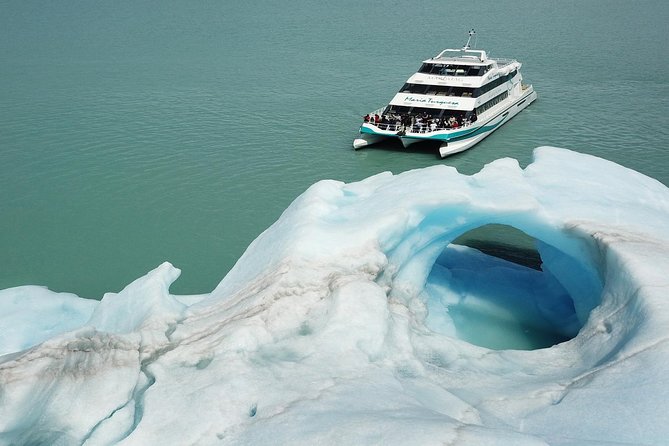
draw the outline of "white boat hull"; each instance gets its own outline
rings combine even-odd
[[[406,137],[399,137],[400,140],[404,148],[408,148],[409,146],[418,142],[424,141],[425,140],[421,139]]]
[[[378,142],[386,138],[385,136],[379,135],[365,134],[361,134],[359,138],[356,138],[353,142],[353,148],[356,150]]]
[[[474,136],[460,140],[442,143],[438,150],[441,158],[464,151],[472,147],[491,134],[501,126],[533,102],[537,97],[536,91],[532,90],[530,92],[520,97],[510,106],[507,109],[491,119],[484,127],[490,127],[490,130],[478,133]]]

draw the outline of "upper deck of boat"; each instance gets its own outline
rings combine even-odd
[[[489,58],[484,50],[471,49],[467,48],[463,48],[461,49],[445,49],[437,55],[430,59],[423,61],[424,63],[437,64],[453,64],[475,66],[484,66],[496,63],[498,69],[517,61],[515,59],[497,58]]]

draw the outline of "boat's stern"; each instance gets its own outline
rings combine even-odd
[[[452,139],[461,139],[465,135],[475,132],[477,126],[471,126],[456,128],[443,128],[431,130],[426,130],[425,127],[408,127],[399,123],[366,123],[361,124],[359,137],[353,140],[353,149],[359,149],[384,140],[391,139],[398,139],[404,148],[408,148],[411,145],[421,142],[432,142],[440,144],[444,147],[448,145]],[[460,148],[463,143],[457,142],[453,145],[452,149],[458,148],[458,151],[465,150]]]
[[[385,136],[365,133],[361,133],[359,137],[354,139],[353,144],[353,148],[357,150],[358,149],[363,148],[369,145],[377,143],[386,138]]]
[[[386,129],[370,123],[364,122],[359,129],[360,134],[353,142],[353,148],[356,150],[389,138],[397,137],[397,130],[392,130],[386,125]]]

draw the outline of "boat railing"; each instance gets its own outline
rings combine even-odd
[[[508,58],[494,58],[494,59],[497,63],[498,68],[501,68],[505,66],[513,63],[518,61],[516,59]]]
[[[376,110],[369,114],[372,116],[379,115],[383,115],[386,108],[385,106]]]
[[[381,130],[394,132],[417,133],[430,133],[447,130],[453,130],[470,126],[472,123],[467,122],[457,127],[428,125],[422,124],[405,125],[400,123],[393,123],[381,122],[377,123],[371,122],[368,124],[375,126]]]

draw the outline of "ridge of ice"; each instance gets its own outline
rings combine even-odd
[[[258,237],[216,288],[204,296],[173,296],[168,289],[180,272],[167,262],[115,294],[108,294],[98,303],[32,286],[0,290],[0,444],[179,444],[493,444],[516,445],[660,444],[669,436],[664,418],[669,406],[669,302],[669,191],[661,183],[603,159],[551,147],[535,148],[534,162],[522,170],[514,159],[498,159],[473,176],[460,175],[454,168],[439,166],[397,174],[383,173],[351,185],[329,180],[316,183],[297,199],[270,228]],[[522,267],[449,243],[466,231],[492,223],[512,226],[535,238],[542,261],[542,272]],[[492,349],[469,343],[491,328],[490,338],[503,338],[505,327],[524,326],[572,338],[551,347],[532,350]]]

